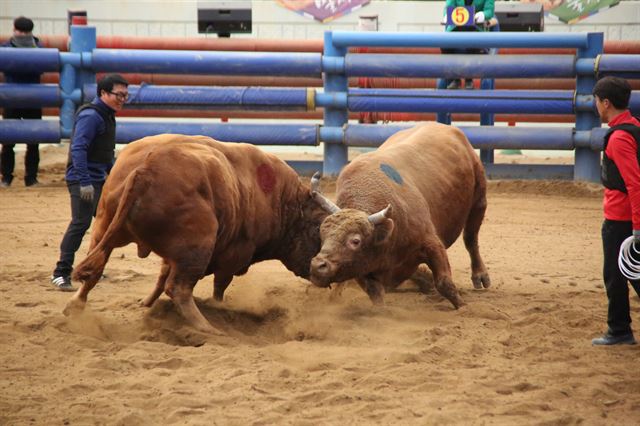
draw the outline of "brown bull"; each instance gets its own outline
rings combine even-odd
[[[421,281],[416,275],[419,264],[426,263],[431,270],[436,289],[457,308],[463,303],[452,280],[446,249],[454,243],[464,228],[464,243],[471,257],[472,281],[476,288],[490,287],[489,276],[479,253],[478,234],[486,209],[486,180],[483,167],[464,134],[457,128],[436,123],[428,123],[394,134],[376,151],[359,156],[340,173],[337,183],[337,206],[315,191],[314,195],[332,215],[325,219],[320,230],[322,248],[311,264],[311,282],[321,287],[355,278],[374,303],[382,303],[385,289],[393,289],[408,278]]]
[[[278,158],[248,144],[223,143],[204,136],[160,135],[145,138],[131,144],[121,153],[104,186],[93,230],[90,252],[74,271],[73,278],[83,283],[70,301],[69,308],[83,308],[89,292],[97,282],[113,249],[134,242],[138,247],[138,255],[143,258],[154,252],[163,259],[163,266],[154,291],[142,303],[150,307],[163,292],[170,296],[188,322],[202,331],[217,332],[194,304],[192,290],[198,280],[207,275],[214,273],[214,297],[220,301],[234,276],[244,274],[251,264],[268,259],[278,259],[297,276],[308,277],[309,263],[320,247],[318,227],[327,214],[314,200],[309,187],[301,183],[295,171]]]

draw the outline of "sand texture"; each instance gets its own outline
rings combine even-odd
[[[25,189],[19,175],[10,189],[0,190],[0,424],[233,425],[366,425],[371,424],[446,425],[635,425],[640,424],[640,346],[593,348],[589,341],[606,329],[606,300],[601,277],[601,192],[598,186],[556,182],[491,182],[487,215],[480,234],[480,247],[494,285],[487,291],[472,291],[469,258],[460,239],[449,251],[454,280],[468,305],[457,311],[437,294],[423,295],[408,283],[386,296],[385,307],[374,307],[357,285],[349,285],[340,298],[333,301],[329,290],[315,288],[288,272],[279,262],[263,262],[234,280],[221,303],[212,301],[212,276],[202,280],[195,289],[197,303],[207,318],[227,335],[210,337],[188,327],[165,294],[152,309],[140,307],[137,302],[153,289],[160,263],[158,258],[138,259],[134,245],[115,250],[106,268],[106,278],[90,293],[86,312],[68,318],[61,313],[71,295],[59,291],[49,283],[61,239],[70,217],[69,197],[62,179],[65,153],[54,147],[43,151],[41,187]],[[635,294],[631,300],[633,324],[640,322],[640,302]],[[86,255],[89,240],[86,236],[78,256]],[[24,169],[18,157],[17,171]]]

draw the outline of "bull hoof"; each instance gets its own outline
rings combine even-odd
[[[142,307],[150,308],[154,303],[156,299],[150,300],[148,299],[150,299],[148,296],[147,298],[141,299],[139,301],[139,305]]]
[[[462,308],[460,307],[466,306],[466,303],[461,297],[457,296],[457,297],[451,300],[450,300],[456,310]]]
[[[85,302],[83,302],[77,299],[71,299],[63,310],[63,314],[66,316],[70,316],[81,313],[84,311],[85,306]]]
[[[194,324],[193,327],[197,330],[204,333],[211,335],[218,336],[225,336],[226,334],[222,331],[212,326],[211,324],[207,323],[206,324],[202,323],[203,324]]]
[[[466,303],[462,299],[455,285],[450,277],[444,277],[440,282],[436,283],[436,288],[440,294],[442,296],[451,302],[456,309],[458,309]]]
[[[472,276],[472,281],[474,288],[475,289],[479,290],[485,288],[485,289],[490,287],[491,283],[489,276],[487,272],[483,273]]]
[[[420,265],[416,271],[409,279],[410,281],[414,282],[422,293],[427,294],[433,293],[435,290],[435,283],[431,271],[427,269],[425,265]]]

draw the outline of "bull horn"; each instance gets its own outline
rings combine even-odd
[[[335,204],[330,200],[317,191],[312,191],[312,196],[317,203],[326,211],[332,214],[339,212],[341,209]]]
[[[337,205],[327,198],[320,193],[319,190],[320,172],[316,172],[313,176],[311,180],[311,194],[313,198],[323,209],[331,214],[337,213],[340,209]]]
[[[319,192],[319,184],[321,175],[319,171],[318,171],[316,172],[315,172],[311,179],[311,190],[314,192]]]
[[[387,218],[391,215],[392,209],[392,208],[391,204],[388,204],[388,206],[382,210],[369,216],[368,219],[371,224],[376,225],[381,223]]]

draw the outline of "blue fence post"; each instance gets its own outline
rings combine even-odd
[[[494,150],[490,149],[480,149],[480,157],[483,164],[494,164]],[[480,126],[494,126],[495,122],[495,118],[493,113],[480,113]],[[495,90],[495,79],[491,78],[483,78],[480,82],[480,90]],[[491,55],[498,55],[498,48],[490,48],[488,54]],[[499,25],[498,24],[489,30],[493,32],[500,32]]]
[[[73,99],[79,100],[81,104],[83,96],[81,94],[82,89],[85,84],[95,83],[95,75],[93,71],[84,67],[82,54],[86,52],[90,53],[96,48],[97,40],[95,27],[79,26],[71,25],[71,33],[69,51],[73,54],[79,55],[80,59],[77,62],[78,66],[77,70],[69,61],[65,61],[60,76],[60,84],[63,100],[62,106],[60,112],[60,118],[63,137],[70,137],[73,128],[74,120],[74,116],[77,106]]]
[[[337,176],[341,170],[348,162],[348,148],[344,142],[339,144],[325,142],[324,147],[323,175],[328,176]],[[325,93],[338,92],[343,92],[346,96],[348,89],[348,78],[346,77],[344,69],[340,70],[335,69],[331,70],[327,70],[323,69],[324,79],[324,89]],[[347,108],[340,108],[324,107],[324,125],[328,127],[343,127],[348,121],[348,112]],[[337,59],[340,58],[344,61],[347,51],[347,47],[337,47],[333,45],[332,32],[325,32],[324,37],[324,51],[323,64],[326,59],[333,57]]]
[[[494,164],[494,150],[490,149],[480,149],[480,155],[481,161],[485,164]],[[495,122],[493,113],[480,113],[480,126],[494,126],[494,122]],[[495,79],[481,79],[481,90],[493,90],[495,85]]]
[[[436,115],[436,121],[440,123],[450,125],[451,123],[451,114],[446,112],[437,112]],[[445,78],[438,78],[436,82],[436,89],[439,90],[445,90],[447,86],[447,79]]]
[[[96,48],[97,44],[96,28],[88,26],[71,26],[70,51],[80,53],[91,53]],[[83,61],[82,66],[77,76],[78,88],[82,89],[85,84],[95,83],[95,74],[93,70],[87,67],[87,65],[84,61],[85,55],[83,55]]]
[[[589,148],[582,148],[576,147],[575,152],[574,180],[598,182],[600,178],[600,153]],[[587,36],[588,43],[586,48],[579,48],[577,54],[578,59],[587,58],[594,58],[603,53],[603,33],[589,33]],[[575,127],[577,131],[584,130],[589,130],[600,127],[600,120],[596,111],[580,111],[576,110],[576,123]],[[596,80],[595,69],[593,74],[585,75],[581,75],[577,73],[576,84],[576,98],[581,95],[591,96],[592,90]]]
[[[59,83],[62,101],[60,109],[60,124],[61,136],[64,138],[68,138],[72,132],[75,109],[75,104],[72,99],[72,93],[76,86],[76,70],[71,63],[63,63],[60,73]]]

